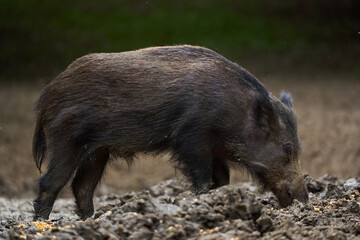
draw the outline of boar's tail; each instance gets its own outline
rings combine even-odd
[[[33,157],[36,163],[36,165],[39,171],[41,172],[41,166],[43,161],[45,157],[46,149],[47,144],[46,143],[44,128],[43,123],[44,122],[40,113],[37,120],[34,136],[33,139]]]

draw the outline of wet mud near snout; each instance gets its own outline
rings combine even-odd
[[[103,196],[95,199],[97,210],[94,217],[85,221],[80,221],[74,213],[74,207],[73,199],[58,199],[48,222],[32,222],[32,200],[16,200],[0,199],[0,238],[11,239],[209,239],[360,239],[360,178],[356,179],[339,180],[330,176],[325,176],[318,179],[306,177],[306,182],[309,192],[310,201],[306,205],[297,201],[285,208],[280,208],[274,195],[270,193],[260,193],[257,187],[250,183],[225,186],[197,196],[190,192],[186,182],[178,180],[169,180],[137,193],[131,192],[121,195],[113,195]]]

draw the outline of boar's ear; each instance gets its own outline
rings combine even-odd
[[[287,92],[283,91],[281,91],[280,95],[280,99],[282,103],[291,108],[293,104],[293,100],[291,94]]]
[[[275,116],[273,107],[270,102],[268,98],[264,96],[261,96],[257,98],[257,102],[256,106],[255,115],[258,126],[263,130],[264,130],[267,136],[271,133],[272,126],[274,125],[275,120]]]

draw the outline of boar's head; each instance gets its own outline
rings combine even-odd
[[[255,175],[264,187],[270,189],[277,197],[282,208],[292,203],[293,199],[297,199],[303,202],[308,202],[308,194],[301,168],[300,159],[301,147],[297,132],[297,121],[295,113],[292,108],[292,98],[289,93],[281,92],[280,100],[270,94],[269,98],[259,97],[255,103],[254,118],[251,125],[251,136],[247,136],[247,150],[248,154],[246,164],[246,168]]]

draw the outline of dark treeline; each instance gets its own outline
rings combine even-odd
[[[52,1],[30,0],[0,0],[0,44],[1,48],[0,59],[0,80],[5,81],[16,81],[20,79],[28,81],[39,78],[50,78],[67,66],[73,59],[91,52],[116,52],[158,45],[191,44],[205,46],[216,50],[227,57],[245,64],[255,63],[261,71],[264,66],[256,63],[273,59],[278,60],[269,62],[283,62],[283,66],[296,66],[300,64],[313,65],[325,69],[337,69],[359,74],[360,64],[357,57],[360,52],[360,0],[329,1],[291,0],[287,1],[277,0],[262,1],[258,0],[235,1],[195,0],[178,1],[158,0],[150,1],[110,0],[106,1],[92,0],[74,0]],[[265,64],[272,70],[279,69],[277,65]],[[315,70],[311,67],[305,69]]]

